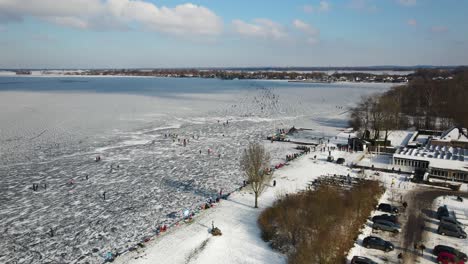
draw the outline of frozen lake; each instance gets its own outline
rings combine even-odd
[[[346,125],[347,107],[352,106],[361,96],[386,90],[390,84],[339,84],[292,83],[277,81],[150,78],[24,77],[0,77],[0,247],[0,263],[102,263],[104,254],[109,250],[127,248],[151,233],[156,226],[162,223],[170,224],[180,217],[184,209],[192,209],[221,190],[228,192],[238,187],[243,179],[238,167],[240,154],[249,141],[262,140],[276,128],[303,127],[313,129],[318,135],[333,136]],[[269,147],[275,163],[294,150],[274,143],[275,148]],[[37,191],[32,190],[32,184],[40,184]],[[93,160],[98,155],[103,159],[99,163]],[[177,138],[167,135],[178,134]],[[189,140],[184,147],[183,140]]]

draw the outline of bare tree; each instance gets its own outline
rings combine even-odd
[[[265,187],[267,182],[269,182],[272,176],[272,172],[269,170],[270,156],[269,154],[261,144],[257,143],[250,143],[248,147],[245,150],[241,158],[241,169],[244,173],[255,195],[255,208],[258,208],[258,198],[259,194],[261,194]]]

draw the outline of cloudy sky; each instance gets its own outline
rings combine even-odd
[[[237,66],[356,66],[379,65],[468,65],[468,0],[263,0],[194,0],[190,2],[175,0],[0,0],[0,68],[72,68],[133,67],[202,67]]]

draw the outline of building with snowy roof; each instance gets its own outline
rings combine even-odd
[[[430,143],[433,145],[457,147],[468,149],[468,132],[466,128],[461,128],[455,127],[446,131],[439,137],[435,137],[430,140]]]
[[[393,156],[393,166],[401,171],[412,172],[423,174],[427,173],[430,178],[434,178],[464,182],[468,182],[468,145],[464,145],[463,141],[468,143],[468,139],[463,129],[454,128],[445,132],[439,137],[430,139],[424,146],[415,147],[405,147],[397,149]]]

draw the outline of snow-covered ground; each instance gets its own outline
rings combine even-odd
[[[260,231],[257,225],[257,219],[263,208],[270,206],[281,195],[298,192],[305,189],[315,179],[322,175],[335,174],[356,176],[355,172],[344,166],[326,162],[327,152],[321,152],[317,151],[301,157],[275,172],[273,179],[277,181],[276,187],[269,186],[259,198],[259,209],[253,208],[254,197],[252,192],[247,188],[233,194],[227,200],[223,200],[216,207],[205,211],[191,223],[177,227],[148,243],[145,249],[127,254],[118,258],[116,263],[133,263],[137,264],[152,263],[217,263],[221,260],[225,263],[285,263],[285,257],[271,249],[260,237]],[[351,161],[360,154],[337,151],[333,151],[332,156],[341,157]],[[212,223],[222,231],[223,235],[219,237],[212,237],[208,231],[211,227]],[[289,144],[276,142],[272,145]],[[312,159],[316,154],[317,160]]]
[[[225,193],[237,189],[242,183],[243,177],[239,170],[239,157],[248,142],[261,140],[277,128],[287,128],[293,125],[312,128],[329,137],[336,135],[346,123],[346,114],[340,107],[351,105],[362,95],[384,90],[387,86],[368,84],[350,86],[274,84],[287,86],[274,89],[257,87],[255,82],[228,82],[203,80],[117,79],[84,79],[64,82],[60,79],[46,78],[17,78],[3,77],[0,89],[0,222],[1,240],[0,263],[59,262],[74,263],[100,263],[107,251],[122,251],[154,233],[156,225],[177,223],[185,209],[195,210],[208,196],[213,196],[222,189]],[[277,190],[293,190],[305,188],[306,180],[299,177],[334,172],[347,168],[339,166],[335,169],[321,160],[311,165],[316,171],[304,171],[290,180],[279,178]],[[283,161],[286,155],[296,152],[289,143],[265,141],[275,163]],[[234,200],[248,204],[250,194],[241,192],[232,196]],[[218,207],[228,214],[240,211],[235,208],[228,208],[228,201]],[[183,241],[174,238],[175,244],[168,244],[168,248],[182,247]],[[228,232],[230,225],[215,222],[223,231]],[[271,202],[267,192],[261,207]],[[150,89],[163,85],[163,90],[155,92]],[[186,85],[194,85],[197,89],[181,89]],[[38,192],[32,190],[32,184],[39,184]],[[98,154],[103,159],[99,162],[93,161]],[[279,171],[277,177],[291,176]],[[206,85],[211,85],[210,91],[202,90]],[[269,249],[266,245],[258,243],[258,247]],[[295,164],[283,169],[286,173]],[[188,140],[187,146],[183,146],[183,139]],[[262,86],[269,86],[269,82],[262,82]],[[209,216],[203,224],[210,223]],[[216,210],[203,212],[208,214]]]

